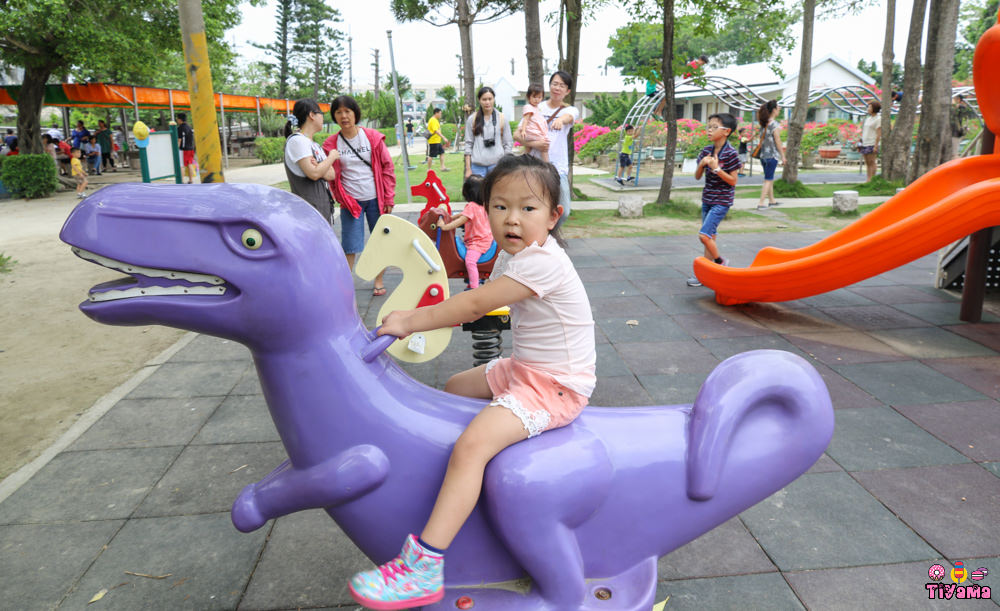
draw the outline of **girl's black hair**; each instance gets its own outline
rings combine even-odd
[[[463,197],[466,202],[474,202],[480,205],[486,205],[482,198],[483,190],[484,178],[475,174],[471,174],[464,182],[462,189],[462,193]]]
[[[526,91],[526,99],[531,97],[534,95],[540,95],[544,96],[545,92],[543,87],[539,84],[535,83],[529,85]]]
[[[763,129],[765,130],[771,118],[771,114],[777,106],[777,101],[772,99],[762,103],[757,112],[757,119]]]
[[[483,134],[484,122],[484,115],[481,104],[477,103],[477,110],[476,110],[473,128],[473,135],[478,136]],[[496,97],[494,90],[488,86],[483,86],[478,91],[476,95],[477,102],[479,101],[484,94],[489,93],[494,95],[494,101]],[[496,112],[495,107],[493,112]]]
[[[302,127],[309,118],[310,114],[314,112],[322,112],[317,102],[310,98],[303,98],[295,102],[292,109],[292,115],[296,118],[298,127]],[[284,135],[287,139],[294,132],[292,122],[287,120],[284,129]]]
[[[355,124],[360,124],[362,117],[362,113],[360,107],[357,102],[353,97],[347,95],[343,95],[335,98],[330,104],[330,115],[335,123],[334,113],[341,108],[347,108],[354,112],[355,119]]]
[[[553,79],[557,76],[562,80],[569,90],[573,90],[573,80],[572,76],[568,73],[562,70],[558,70],[554,72],[550,78],[549,83],[551,85]]]
[[[487,174],[482,186],[482,201],[488,212],[493,189],[498,181],[513,174],[518,174],[526,181],[529,175],[534,176],[543,193],[538,194],[541,200],[549,204],[550,210],[554,211],[560,203],[560,175],[554,166],[530,155],[518,155],[506,154],[498,162],[492,171]],[[559,231],[559,223],[549,232],[561,247],[567,246]]]

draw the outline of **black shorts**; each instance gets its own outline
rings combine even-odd
[[[625,167],[632,165],[631,155],[626,153],[619,153],[619,165]]]
[[[440,142],[438,143],[433,143],[429,144],[429,148],[428,157],[434,158],[440,156],[444,154],[444,150],[443,146]]]

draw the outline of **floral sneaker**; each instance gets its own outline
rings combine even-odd
[[[443,578],[443,556],[425,549],[419,544],[415,535],[409,534],[399,556],[389,562],[374,569],[356,574],[349,582],[349,589],[355,601],[367,608],[381,611],[403,609],[431,604],[439,601],[444,597]]]

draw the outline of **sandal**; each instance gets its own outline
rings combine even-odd
[[[387,291],[386,287],[382,286],[384,287],[374,287],[372,292],[372,296],[375,297],[383,296],[385,295]]]

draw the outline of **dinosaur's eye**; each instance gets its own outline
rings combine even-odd
[[[258,250],[262,245],[263,239],[261,233],[255,229],[248,229],[243,232],[241,239],[242,244],[247,248],[251,250]]]

